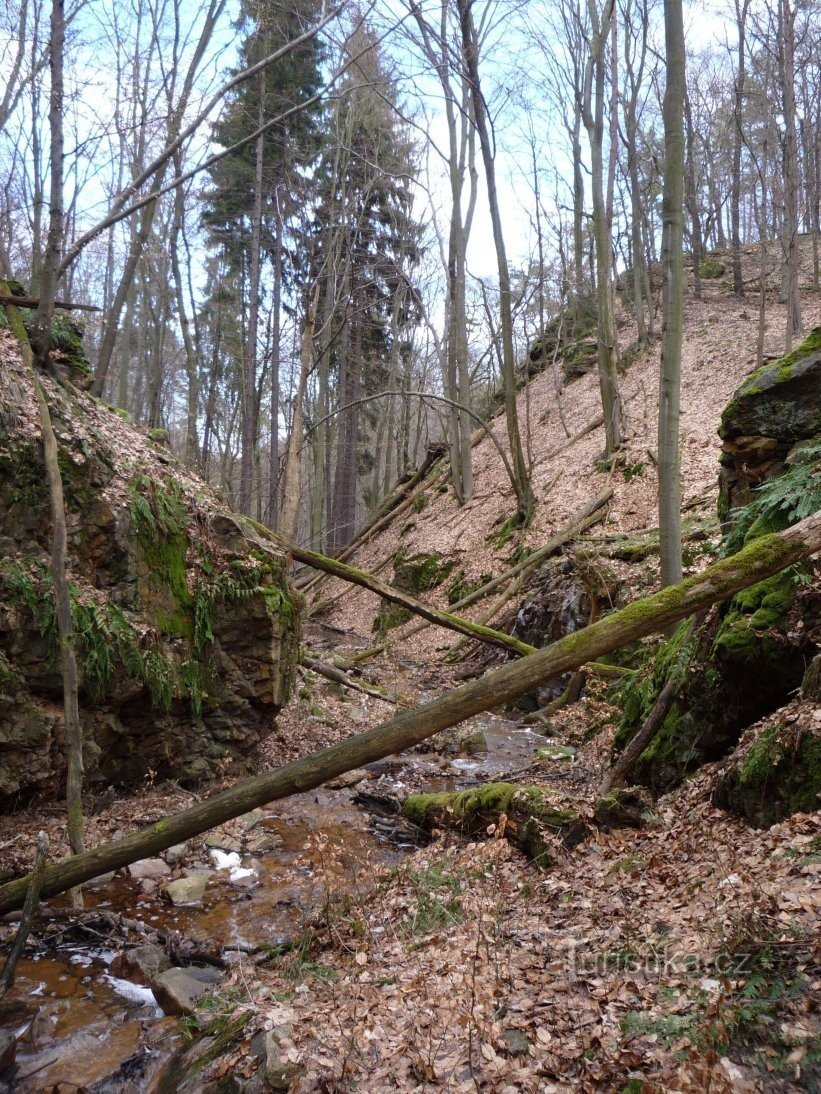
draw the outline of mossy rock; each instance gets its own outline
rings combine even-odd
[[[446,558],[437,552],[407,555],[401,547],[394,557],[394,585],[402,591],[415,596],[430,590],[442,584],[456,566],[456,560]]]
[[[723,276],[726,272],[726,267],[724,263],[717,259],[713,258],[704,258],[699,264],[699,273],[702,280],[714,280]]]
[[[640,793],[633,789],[620,789],[616,788],[596,801],[594,808],[593,815],[597,825],[606,830],[629,827],[638,828],[645,826],[650,815],[649,803]]]
[[[719,432],[723,440],[731,440],[737,437],[769,437],[791,443],[817,435],[821,430],[821,326],[816,326],[804,341],[789,354],[756,370],[743,382],[723,412]]]
[[[389,631],[402,625],[413,618],[413,612],[401,605],[381,599],[372,626],[372,631],[379,637],[384,637]]]
[[[816,725],[788,726],[775,722],[764,727],[756,726],[749,731],[730,764],[719,776],[713,795],[714,804],[744,817],[755,827],[767,827],[796,812],[811,812],[821,807],[821,728]]]
[[[582,841],[587,833],[587,825],[574,810],[556,808],[543,788],[499,782],[455,793],[434,793],[413,795],[403,803],[403,815],[420,828],[453,828],[468,835],[485,834],[489,826],[498,825],[503,815],[505,819],[505,834],[543,870],[551,864],[551,850],[546,834],[558,835],[565,847],[572,848]]]
[[[467,579],[464,569],[460,569],[455,576],[455,580],[447,588],[446,592],[448,603],[453,605],[484,586],[493,578],[491,574],[482,574],[475,579]]]
[[[650,673],[640,674],[624,683],[618,701],[624,713],[614,741],[615,750],[621,750],[642,725],[681,653],[689,665],[680,690],[654,739],[640,757],[633,774],[635,781],[660,793],[669,790],[704,763],[720,759],[738,742],[742,730],[787,702],[792,692],[801,685],[808,649],[815,650],[806,634],[813,629],[808,615],[806,628],[799,631],[793,626],[796,614],[808,611],[806,603],[799,608],[795,598],[801,586],[801,575],[789,569],[734,596],[729,604],[715,611],[695,634],[688,636],[689,624],[686,620],[658,650]],[[810,613],[817,614],[820,606],[816,602]]]

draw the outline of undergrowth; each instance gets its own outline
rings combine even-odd
[[[790,465],[782,475],[757,487],[755,500],[731,513],[735,524],[723,544],[723,555],[731,555],[740,550],[749,534],[782,528],[806,518],[821,509],[821,439],[814,439],[798,447],[792,455]]]

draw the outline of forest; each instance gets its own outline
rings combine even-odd
[[[817,948],[821,737],[821,29],[817,0],[204,0],[9,0],[0,23],[0,1091],[593,1091],[816,1090],[821,1074]]]

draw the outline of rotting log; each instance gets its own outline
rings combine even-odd
[[[395,588],[381,581],[372,574],[357,569],[339,561],[289,543],[286,548],[294,559],[346,582],[360,586],[388,601],[399,605],[430,622],[486,643],[502,647],[520,655],[528,655],[535,652],[535,647],[496,630],[426,605]]]
[[[344,670],[303,653],[300,659],[301,664],[306,668],[318,674],[335,683],[391,704],[397,704],[397,699],[364,682],[352,680]]]
[[[267,803],[315,788],[345,772],[407,749],[440,731],[488,709],[502,705],[550,679],[670,625],[759,582],[821,550],[821,512],[782,532],[762,536],[743,548],[738,554],[719,560],[699,574],[633,603],[521,660],[511,662],[431,702],[402,713],[386,723],[269,772],[239,782],[235,786],[146,828],[47,868],[41,894],[46,897],[162,851]],[[22,905],[29,878],[22,877],[0,886],[0,914]]]

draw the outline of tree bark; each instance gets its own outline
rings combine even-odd
[[[284,539],[296,542],[298,530],[304,421],[304,402],[308,376],[313,353],[314,331],[319,289],[318,281],[314,288],[313,297],[307,308],[301,346],[299,379],[295,397],[291,431],[287,447],[283,480],[282,503],[279,526]]]
[[[483,711],[499,707],[550,679],[650,634],[656,632],[774,574],[821,549],[821,512],[780,533],[760,537],[731,557],[719,561],[680,584],[633,603],[581,631],[570,634],[549,647],[519,661],[509,663],[429,703],[403,713],[388,722],[270,772],[243,780],[232,788],[145,829],[72,858],[48,869],[41,892],[46,897],[165,849],[260,806],[314,788],[347,771],[412,747],[438,732]],[[22,877],[0,886],[0,915],[22,905],[29,877]]]
[[[587,0],[592,26],[589,56],[585,72],[582,114],[590,145],[591,165],[591,178],[598,314],[598,369],[606,437],[605,456],[612,455],[622,442],[622,405],[618,386],[616,341],[612,286],[611,229],[607,214],[604,186],[603,150],[604,138],[604,106],[606,70],[605,49],[608,38],[610,21],[613,17],[614,0],[606,0],[602,12],[598,12],[595,0]]]
[[[37,848],[33,868],[30,874],[25,898],[22,917],[10,951],[0,976],[0,999],[14,984],[16,967],[23,952],[39,907],[41,889],[47,864],[49,847],[46,833],[41,830],[37,838]]]
[[[746,21],[750,0],[735,0],[735,11],[738,36],[738,56],[736,76],[734,86],[734,125],[730,207],[733,278],[733,292],[740,296],[744,295],[744,287],[741,259],[740,203],[741,197],[741,164],[743,140],[743,101],[746,76]]]
[[[662,344],[660,375],[658,433],[659,523],[661,578],[663,586],[679,583],[682,576],[679,451],[680,385],[684,282],[683,253],[683,193],[684,159],[683,110],[685,91],[685,60],[682,0],[664,0],[667,80],[664,99],[665,159],[663,200],[663,262],[664,266]]]
[[[523,452],[517,414],[510,276],[507,260],[496,185],[495,165],[491,145],[486,108],[479,80],[478,49],[472,15],[472,0],[459,0],[459,9],[464,65],[470,85],[474,119],[479,139],[485,171],[488,200],[497,260],[500,292],[501,350],[505,409],[513,470],[518,516],[522,525],[526,525],[532,516],[534,499]]]

